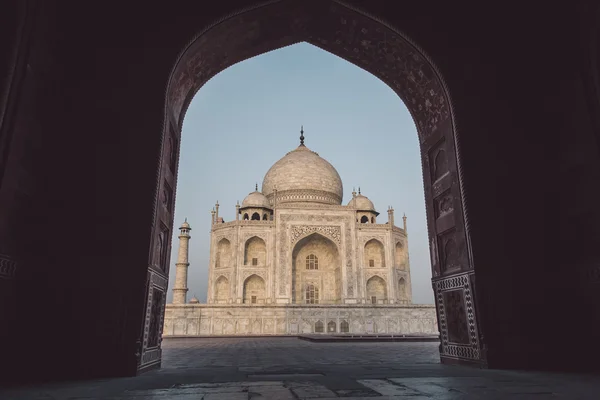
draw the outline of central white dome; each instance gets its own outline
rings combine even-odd
[[[328,162],[302,144],[298,148],[288,153],[271,167],[263,179],[262,192],[272,201],[275,188],[277,192],[277,202],[312,202],[341,205],[343,195],[343,185],[337,170]]]

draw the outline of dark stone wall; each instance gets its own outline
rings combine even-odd
[[[156,176],[164,114],[164,98],[168,76],[180,51],[202,27],[248,2],[220,1],[208,8],[195,1],[180,1],[176,6],[102,2],[47,1],[29,3],[33,27],[25,63],[18,65],[23,78],[10,115],[13,126],[2,123],[2,140],[11,132],[12,141],[0,189],[0,250],[18,261],[15,278],[0,283],[15,295],[2,298],[3,321],[16,320],[7,348],[6,379],[21,377],[50,379],[135,374],[135,345],[142,328]],[[394,10],[391,1],[352,2],[384,17],[415,41],[432,57],[444,76],[452,96],[463,159],[465,189],[475,269],[477,309],[491,367],[563,368],[593,367],[580,357],[597,358],[598,348],[590,345],[598,335],[599,290],[586,273],[594,270],[600,215],[595,203],[599,178],[598,129],[600,110],[591,87],[598,82],[597,64],[592,63],[593,10],[584,3],[559,8],[520,5],[518,13],[505,5],[485,9],[453,3],[444,5],[403,4],[403,10]],[[2,26],[11,33],[16,27]]]

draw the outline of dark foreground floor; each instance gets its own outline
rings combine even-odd
[[[591,376],[484,370],[439,364],[438,343],[315,343],[292,338],[192,338],[188,339],[164,339],[163,368],[137,377],[48,385],[0,391],[0,399],[59,400],[123,399],[128,400],[206,400],[271,399],[275,400],[320,399],[429,399],[600,399],[600,377]]]

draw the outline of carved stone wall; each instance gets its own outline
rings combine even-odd
[[[163,336],[201,336],[269,334],[292,335],[306,333],[315,333],[315,325],[320,321],[325,327],[332,322],[336,332],[340,332],[342,324],[349,326],[349,333],[426,334],[439,334],[434,305],[403,306],[380,305],[376,306],[352,305],[322,306],[256,305],[208,305],[204,304],[188,305],[167,305],[163,332]],[[322,333],[327,333],[329,329],[324,329]]]

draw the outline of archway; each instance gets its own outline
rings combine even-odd
[[[305,41],[342,58],[368,71],[390,86],[405,103],[415,121],[420,141],[426,204],[432,256],[432,273],[436,292],[437,308],[441,318],[449,322],[440,325],[442,337],[441,356],[451,362],[456,359],[477,362],[482,361],[474,289],[470,275],[474,273],[471,261],[468,229],[461,182],[460,154],[452,117],[450,97],[436,68],[425,53],[400,33],[352,8],[337,1],[310,2],[276,1],[267,5],[239,13],[200,33],[182,52],[174,68],[168,85],[165,112],[166,118],[163,143],[167,143],[172,136],[177,143],[183,120],[191,99],[207,80],[230,65],[261,53],[295,43]],[[452,290],[461,300],[469,299],[471,305],[469,315],[463,313],[447,318],[446,312],[455,312],[453,307],[443,307],[447,297],[440,294]],[[447,340],[450,331],[463,329],[469,327],[470,337],[463,342],[450,344]],[[455,207],[442,215],[438,210],[439,205],[451,200]],[[230,32],[245,32],[253,32],[247,35],[238,35],[236,40],[222,40]],[[251,30],[248,22],[269,28]],[[159,193],[164,183],[160,177],[156,186]],[[292,297],[299,291],[295,282]],[[443,215],[445,224],[436,223]],[[157,230],[153,232],[153,240],[160,234]],[[453,274],[452,279],[444,279],[446,274]],[[280,23],[272,25],[274,16]],[[169,157],[162,157],[164,164]],[[451,247],[452,252],[444,251]]]
[[[292,254],[292,303],[327,304],[338,303],[341,299],[342,288],[341,275],[341,262],[339,252],[335,243],[328,238],[317,233],[313,233],[298,241],[294,247]],[[314,293],[318,293],[316,303],[314,299]]]
[[[231,252],[231,244],[229,240],[224,238],[218,242],[217,247],[217,253],[215,261],[216,265],[214,266],[217,268],[226,268],[230,266]]]
[[[243,288],[243,300],[245,304],[251,304],[264,303],[266,295],[265,288],[265,282],[259,275],[253,274],[244,281]]]
[[[220,276],[215,283],[215,287],[214,298],[215,302],[220,303],[227,303],[230,297],[230,287],[229,280],[224,276]]]
[[[262,238],[255,236],[246,241],[245,245],[244,254],[244,265],[261,266],[266,265],[266,256],[267,252],[266,248],[266,244]]]
[[[368,302],[372,304],[379,304],[387,302],[387,286],[385,280],[379,276],[375,275],[368,280],[366,286],[366,290]]]
[[[405,269],[406,265],[406,254],[404,246],[402,242],[398,241],[395,246],[395,264],[396,268],[403,269]]]
[[[376,239],[371,239],[365,244],[364,249],[364,265],[368,267],[381,268],[385,268],[385,250],[384,246],[382,242]]]

